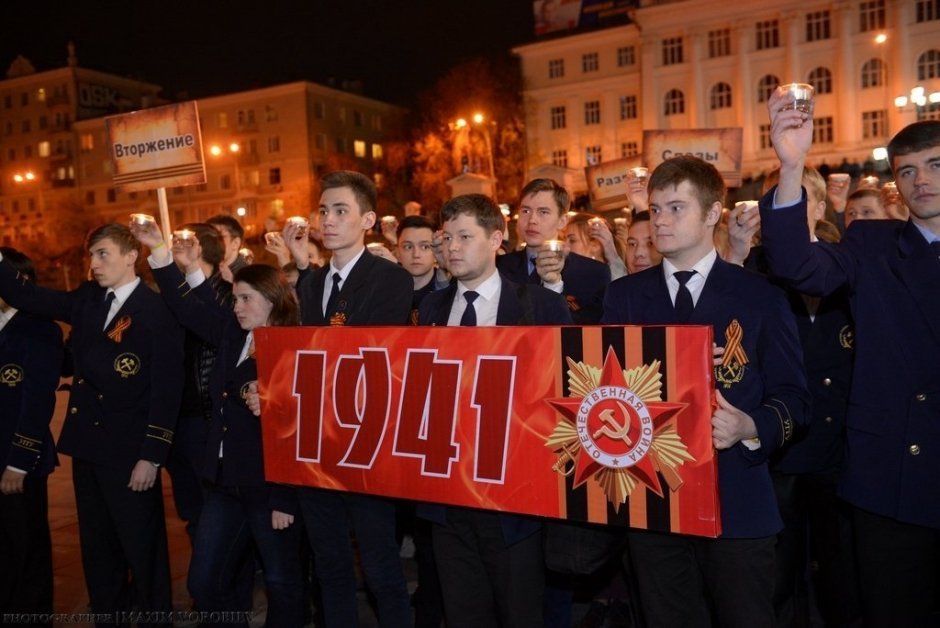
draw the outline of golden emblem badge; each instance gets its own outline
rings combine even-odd
[[[0,367],[0,383],[12,388],[21,383],[24,378],[24,372],[21,366],[11,363]]]
[[[565,295],[565,299],[569,308],[573,312],[577,312],[582,309],[577,300],[575,296],[571,295]]]
[[[725,389],[730,388],[732,384],[739,383],[742,379],[749,359],[743,348],[743,329],[737,319],[733,319],[725,331],[725,351],[723,355],[721,364],[715,367],[715,379],[722,384]]]
[[[854,328],[850,325],[844,325],[839,332],[839,338],[840,346],[845,349],[850,350],[854,349]]]
[[[138,373],[140,369],[140,361],[139,357],[132,353],[122,353],[114,360],[113,369],[125,379]]]
[[[125,315],[118,319],[113,329],[107,333],[108,338],[117,343],[120,343],[124,332],[131,327],[131,323],[132,321],[130,317]]]
[[[610,349],[601,368],[567,358],[569,397],[545,400],[563,416],[545,442],[558,456],[551,470],[566,476],[574,475],[573,486],[577,487],[590,480],[598,483],[617,512],[639,483],[663,498],[664,492],[658,477],[662,475],[670,491],[677,492],[683,483],[678,467],[695,460],[678,433],[674,417],[688,404],[662,401],[662,378],[659,361],[627,370],[622,369],[616,354]]]

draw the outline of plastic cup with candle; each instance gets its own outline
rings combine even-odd
[[[173,231],[173,246],[193,247],[196,241],[196,235],[194,231],[187,229],[182,229]]]
[[[626,227],[630,224],[626,217],[617,217],[613,219],[614,227]]]
[[[545,250],[557,253],[560,257],[562,255],[564,248],[564,242],[561,240],[554,239],[552,240],[547,240],[542,244],[542,249]]]
[[[804,83],[791,83],[782,86],[793,99],[792,103],[787,105],[782,109],[787,110],[795,109],[811,115],[813,111],[813,102],[815,90],[812,85]]]
[[[645,167],[639,166],[637,167],[630,168],[628,172],[631,179],[636,181],[641,184],[645,184],[647,179],[649,175],[649,169]]]
[[[860,183],[859,181],[858,189],[871,189],[875,190],[879,189],[879,177],[873,175],[869,175],[861,178]]]
[[[149,225],[156,225],[156,220],[152,215],[140,213],[134,213],[130,215],[130,225],[135,226],[145,227]]]
[[[292,216],[287,218],[287,222],[296,226],[297,230],[295,235],[295,239],[303,239],[307,235],[309,228],[309,221],[306,217],[300,216]]]

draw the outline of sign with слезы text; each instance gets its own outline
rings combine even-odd
[[[106,129],[111,157],[114,186],[118,191],[125,192],[201,184],[206,182],[198,109],[195,101],[147,109],[105,118]]]
[[[721,532],[717,489],[717,463],[710,433],[714,394],[710,326],[566,327],[382,327],[262,328],[255,330],[266,478],[274,482],[547,517],[713,537]]]

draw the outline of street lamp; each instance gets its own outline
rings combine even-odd
[[[916,86],[910,90],[910,96],[897,96],[894,100],[895,107],[900,111],[905,111],[909,104],[913,106],[916,110],[918,115],[918,120],[925,119],[925,110],[929,104],[934,105],[940,103],[940,91],[935,91],[928,94],[926,90],[923,86]]]
[[[236,211],[237,215],[243,217],[247,214],[247,210],[241,203],[240,170],[238,156],[241,147],[239,143],[235,142],[231,142],[224,150],[219,144],[214,144],[209,147],[209,153],[214,157],[221,157],[226,151],[233,156],[233,160],[235,181],[235,198],[237,206]]]

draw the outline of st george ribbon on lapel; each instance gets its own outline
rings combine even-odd
[[[679,288],[676,297],[674,306],[677,322],[687,322],[691,317],[694,307],[694,305],[691,293],[686,285],[696,271],[676,271],[673,275],[679,283]]]

